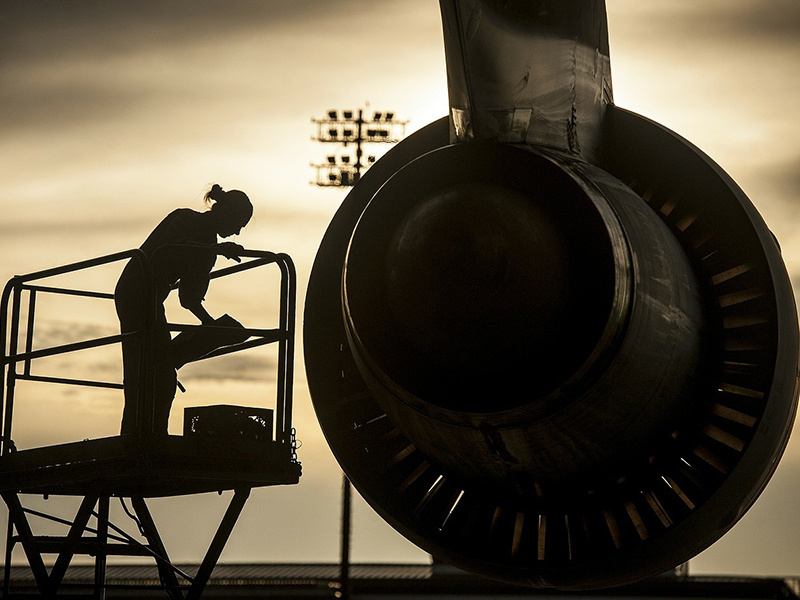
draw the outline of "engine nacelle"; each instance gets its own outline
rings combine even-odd
[[[412,161],[389,179],[368,203],[353,233],[345,262],[342,295],[346,332],[359,372],[380,406],[418,450],[431,457],[449,475],[513,492],[533,493],[542,485],[563,496],[574,482],[614,476],[630,459],[648,452],[654,438],[671,433],[694,409],[705,361],[701,332],[706,328],[698,283],[680,246],[665,224],[631,191],[601,170],[557,154],[490,143],[447,146]]]
[[[464,59],[471,47],[455,44],[448,57],[452,94],[462,107],[406,139],[375,164],[347,196],[322,241],[307,290],[304,339],[307,373],[314,406],[328,442],[350,480],[371,506],[408,539],[442,560],[489,577],[538,586],[587,589],[630,582],[674,568],[708,547],[736,523],[766,485],[786,445],[796,407],[798,375],[798,324],[792,291],[777,243],[746,196],[714,162],[673,132],[611,104],[594,106],[582,127],[549,130],[536,120],[546,113],[512,107],[502,114],[470,105],[481,93],[452,93],[473,86],[470,69],[452,68],[452,56]],[[537,36],[541,15],[530,12],[528,4],[487,0],[446,0],[442,13],[456,24],[444,31],[458,40],[459,26],[484,50],[507,27],[514,35],[496,64],[506,65],[523,45],[516,21],[506,26],[503,12],[531,19]],[[559,17],[565,22],[581,14],[604,26],[600,0],[581,0]],[[580,97],[592,102],[591,86],[606,90],[605,67],[585,71]],[[484,96],[499,104],[503,89],[486,88]],[[575,149],[578,140],[591,139],[585,156]],[[465,4],[479,4],[469,20],[462,17]],[[497,139],[523,131],[518,145]],[[482,69],[491,61],[475,49]]]

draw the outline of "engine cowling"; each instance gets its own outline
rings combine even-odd
[[[607,171],[555,152],[492,144],[448,145],[446,121],[436,122],[391,150],[347,197],[324,238],[311,276],[305,314],[306,367],[315,408],[332,450],[357,489],[386,520],[420,547],[463,568],[514,582],[569,588],[613,585],[656,574],[688,560],[715,541],[736,522],[765,486],[789,437],[797,392],[797,322],[792,292],[774,240],[743,193],[708,158],[670,131],[633,114],[615,108],[607,138],[609,147],[628,147],[607,160]]]
[[[305,311],[305,362],[312,399],[326,438],[347,476],[372,507],[403,535],[438,558],[468,570],[511,582],[571,589],[611,586],[652,576],[683,563],[719,539],[755,501],[777,466],[791,430],[798,393],[798,324],[793,292],[775,239],[743,192],[712,160],[674,132],[612,104],[603,0],[544,1],[442,0],[451,114],[412,135],[372,166],[342,203],[322,241],[310,278]]]

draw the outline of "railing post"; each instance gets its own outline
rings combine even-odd
[[[108,530],[109,522],[109,496],[102,496],[98,498],[96,518],[97,522],[97,532],[96,536],[97,544],[97,552],[95,558],[94,591],[94,600],[105,600],[106,596],[105,591],[107,559]]]
[[[16,377],[16,363],[9,363],[6,367],[6,390],[4,411],[3,446],[3,455],[7,454],[11,452],[11,439],[13,412],[14,397]],[[8,341],[8,355],[12,356],[17,353],[19,326],[21,283],[18,279],[15,279],[13,284],[12,299],[12,307],[10,337]]]
[[[287,311],[288,293],[288,268],[281,260],[278,264],[281,274],[281,282],[279,328],[282,334],[279,343],[279,357],[278,361],[276,411],[276,426],[275,439],[282,449],[286,446],[285,410],[286,400],[286,367],[287,355],[288,319]]]
[[[0,366],[0,457],[6,453],[5,422],[5,413],[7,390],[5,383],[6,371],[9,367],[6,363],[7,356],[8,313],[8,305],[13,289],[13,280],[4,287],[0,304],[0,342],[3,360]]]
[[[277,382],[276,427],[276,440],[284,451],[291,454],[291,429],[289,422],[292,409],[294,339],[295,327],[295,314],[296,276],[293,263],[287,254],[277,254],[277,262],[281,272],[281,295],[279,328],[283,334],[279,342],[279,354]]]
[[[287,324],[286,359],[285,363],[286,375],[285,385],[286,389],[284,411],[284,429],[286,452],[291,456],[291,418],[293,407],[293,385],[294,363],[294,351],[296,316],[296,273],[294,265],[290,257],[286,254],[282,254],[286,264],[289,279],[287,291]]]
[[[13,519],[9,518],[7,524],[4,571],[4,578],[2,592],[2,598],[4,599],[9,596],[10,588],[11,566],[13,552],[14,540],[13,542],[14,526]]]
[[[29,298],[28,311],[25,352],[28,353],[32,351],[33,347],[33,338],[34,334],[33,329],[35,313],[36,297],[37,292],[34,290],[29,290]],[[25,361],[24,372],[25,375],[31,375],[31,359],[29,358]]]

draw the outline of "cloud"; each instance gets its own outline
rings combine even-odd
[[[783,44],[787,42],[797,46],[800,29],[800,4],[795,0],[771,0],[767,2],[760,0],[707,0],[701,3],[693,2],[683,2],[688,18],[680,19],[685,33],[700,32],[707,38],[724,37],[738,39],[746,44],[756,40],[768,41],[772,44]]]
[[[239,353],[234,355],[227,355],[190,364],[182,368],[179,372],[179,378],[185,385],[194,381],[215,381],[220,382],[232,380],[244,382],[271,382],[275,380],[276,376],[277,363],[274,358],[244,354]]]
[[[384,3],[379,11],[367,11],[357,0],[338,1],[334,7],[320,1],[230,2],[125,3],[120,1],[47,3],[13,1],[0,5],[9,35],[0,40],[0,67],[6,84],[0,88],[0,110],[3,114],[0,173],[7,196],[16,202],[4,201],[6,222],[19,222],[48,216],[69,221],[114,219],[126,215],[135,219],[169,210],[169,203],[188,203],[197,188],[216,178],[265,197],[264,190],[278,200],[306,195],[312,157],[310,117],[340,103],[373,101],[379,109],[409,110],[397,99],[398,89],[422,106],[427,90],[405,84],[434,65],[441,70],[440,87],[444,89],[443,56],[437,6],[422,0]],[[50,211],[55,199],[69,199],[70,210]],[[446,113],[446,104],[441,101],[436,117]],[[389,49],[387,39],[402,52]]]
[[[800,284],[800,153],[795,158],[764,166],[756,172],[756,179],[761,182],[757,198],[763,197],[769,201],[759,205],[765,219],[777,237],[781,245],[783,255],[796,286]],[[800,147],[794,146],[795,151],[800,152]],[[794,290],[798,298],[798,290]]]
[[[800,179],[800,155],[795,160],[783,164],[777,165],[770,177],[775,187],[781,192],[782,196],[790,200],[792,205],[796,210],[800,210]]]
[[[56,3],[45,0],[4,0],[0,12],[7,27],[0,48],[17,52],[0,54],[5,62],[17,53],[23,53],[33,61],[51,53],[65,45],[68,53],[76,55],[101,47],[106,54],[123,53],[141,45],[166,44],[180,46],[188,40],[223,36],[246,28],[265,32],[332,15],[329,2],[322,0],[271,0],[267,2],[256,0],[182,0],[171,2],[148,0],[132,3],[121,0],[62,0]],[[357,0],[337,0],[335,14],[351,14],[363,8]]]
[[[62,354],[34,359],[31,365],[31,372],[36,375],[109,382],[116,383],[121,381],[121,352],[117,343],[107,346],[78,350]],[[84,322],[66,319],[57,321],[37,316],[33,341],[33,349],[38,350],[87,341],[119,334],[116,318],[106,319],[103,324]],[[103,315],[102,311],[95,311],[95,316]],[[113,309],[109,309],[106,316],[110,316]],[[25,346],[20,346],[18,350],[23,351]],[[99,308],[90,304],[90,308]],[[87,308],[84,303],[83,310]]]
[[[797,36],[800,26],[800,4],[794,0],[709,0],[702,2],[691,0],[673,0],[666,2],[631,0],[608,0],[609,22],[610,27],[638,30],[644,38],[653,30],[669,32],[671,36],[693,40],[698,43],[717,42],[717,38],[727,38],[738,39],[745,46],[757,39],[768,39],[776,43],[798,43]],[[661,37],[652,39],[658,41]]]
[[[767,221],[778,235],[784,248],[784,255],[789,249],[792,256],[800,256],[800,194],[800,154],[788,159],[773,153],[773,161],[764,162],[753,159],[751,169],[747,176],[747,190]],[[788,150],[800,153],[800,146],[796,145],[788,145]],[[784,243],[796,239],[788,246]]]
[[[199,102],[232,95],[248,86],[236,85],[257,60],[266,71],[280,63],[277,56],[267,57],[259,48],[242,48],[243,41],[260,38],[262,47],[269,48],[271,36],[285,37],[287,30],[300,35],[305,28],[313,30],[329,12],[323,2],[282,0],[267,2],[236,0],[222,3],[209,0],[194,2],[136,2],[107,1],[21,2],[11,0],[0,9],[6,33],[0,46],[0,67],[7,83],[0,92],[5,127],[12,133],[35,124],[39,128],[73,130],[86,122],[122,118],[139,106],[149,111],[160,104],[160,113],[173,109],[177,98],[183,96],[180,118],[198,124],[185,110],[185,100],[194,95]],[[352,0],[337,2],[336,17],[346,17],[358,4]]]
[[[39,347],[50,347],[114,335],[119,333],[116,323],[103,325],[99,324],[70,321],[51,322],[46,320],[37,324],[37,339]]]

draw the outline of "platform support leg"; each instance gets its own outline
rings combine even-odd
[[[9,518],[7,524],[7,529],[5,553],[4,573],[4,577],[2,593],[2,598],[4,599],[8,597],[10,590],[11,564],[12,557],[13,543],[12,539],[14,530],[13,522],[11,518]]]
[[[19,536],[30,567],[39,590],[43,597],[51,597],[49,577],[41,555],[36,546],[33,534],[22,506],[16,493],[6,492],[1,495],[9,510],[9,519],[13,524]]]
[[[50,587],[54,592],[60,586],[77,548],[77,544],[81,539],[92,513],[94,507],[98,500],[98,496],[86,496],[82,502],[76,514],[75,519],[66,537],[65,546],[59,554],[51,570],[49,579],[50,583]]]
[[[151,548],[156,554],[155,558],[161,580],[170,598],[174,600],[183,600],[183,594],[180,588],[176,573],[168,556],[167,551],[159,534],[155,523],[144,499],[140,497],[132,497],[131,502],[134,510],[140,522],[146,538]]]
[[[224,548],[250,494],[250,488],[242,488],[236,490],[216,533],[209,547],[187,595],[186,600],[198,600],[201,595]]]
[[[41,597],[54,600],[75,554],[81,552],[95,555],[94,591],[91,597],[97,600],[106,600],[106,573],[110,528],[142,547],[110,522],[110,498],[106,496],[85,496],[72,522],[24,508],[16,492],[5,492],[1,496],[9,508],[9,519],[6,551],[5,578],[1,593],[5,599],[10,593],[10,566],[15,534],[22,545]],[[206,586],[250,494],[251,488],[240,488],[235,491],[195,577],[180,573],[192,582],[185,600],[198,600]],[[172,600],[184,600],[184,596],[177,575],[178,571],[172,564],[144,498],[132,496],[131,501],[150,551],[156,561],[163,588]],[[44,536],[45,547],[41,547],[29,524],[27,512],[69,525],[69,532],[61,539],[63,544],[59,549],[57,558],[49,574],[42,558],[42,549],[52,547],[53,540]],[[92,514],[96,519],[96,530],[87,527]],[[94,532],[94,538],[88,538],[83,535],[88,532]]]
[[[42,559],[42,555],[37,546],[24,509],[21,504],[17,494],[2,494],[5,501],[9,508],[9,527],[6,552],[6,577],[3,588],[4,598],[10,593],[10,569],[13,532],[16,528],[41,595],[48,598],[55,597],[76,550],[78,544],[92,514],[93,509],[98,500],[97,496],[88,496],[84,498],[66,537],[64,547],[59,553],[49,575]],[[97,589],[104,591],[105,557],[103,553],[103,566],[100,572],[101,580],[95,579],[95,598],[104,599],[103,595],[97,596]],[[108,501],[106,497],[106,521]],[[105,545],[105,539],[99,541]]]
[[[94,600],[105,600],[106,592],[105,584],[106,578],[107,552],[109,521],[109,496],[101,496],[98,501],[98,510],[96,514],[97,526],[97,553],[95,557],[95,572],[94,595]]]

